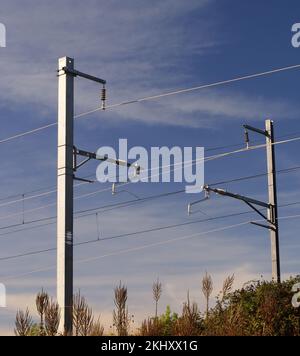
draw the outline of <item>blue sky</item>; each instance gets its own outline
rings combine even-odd
[[[291,26],[300,20],[300,2],[275,0],[259,1],[216,0],[114,1],[61,1],[3,0],[1,4],[0,20],[7,28],[7,48],[0,48],[0,77],[1,139],[54,121],[57,115],[57,59],[65,55],[74,57],[76,69],[106,78],[109,104],[175,89],[194,86],[298,63],[300,50],[291,46]],[[300,132],[298,88],[299,70],[289,72],[206,90],[96,113],[76,122],[75,129],[76,144],[83,149],[94,150],[105,145],[116,147],[120,138],[127,138],[130,146],[202,146],[206,148],[243,143],[243,123],[263,128],[265,118],[273,118],[277,137]],[[159,275],[164,287],[161,309],[166,303],[178,312],[189,288],[193,300],[203,303],[200,288],[201,277],[207,269],[215,278],[215,295],[224,276],[236,274],[236,288],[252,278],[270,278],[271,268],[268,232],[250,225],[239,228],[95,260],[75,265],[75,287],[80,289],[107,325],[111,325],[112,289],[121,280],[129,286],[129,310],[139,320],[153,311],[151,284]],[[56,126],[39,133],[1,145],[0,197],[6,197],[42,188],[44,192],[56,184]],[[8,307],[0,310],[0,333],[11,333],[16,309],[31,304],[36,292],[43,287],[55,296],[55,269],[9,279],[8,277],[55,265],[55,252],[0,262],[0,281],[7,286]],[[187,217],[186,204],[195,198],[183,194],[103,213],[99,216],[101,236],[106,237],[149,228],[202,219],[201,213]],[[128,237],[75,248],[75,261],[96,257],[246,221],[255,214]],[[207,163],[205,168],[206,182],[210,183],[263,172],[266,168],[264,151],[255,151]],[[55,247],[55,224],[39,228],[1,236],[1,257]],[[282,220],[280,228],[282,267],[284,277],[299,273],[298,240],[299,220]],[[94,84],[76,78],[76,114],[99,106],[99,88]],[[299,200],[299,183],[300,171],[278,176],[279,205]],[[215,196],[201,207],[209,217],[248,210],[242,203]],[[113,196],[108,192],[76,201],[75,209],[81,210],[132,199],[131,195],[121,194]],[[265,178],[226,185],[229,190],[267,200]],[[299,165],[299,144],[297,142],[276,147],[278,170]],[[95,239],[97,231],[95,215],[75,221],[75,242]],[[129,189],[140,197],[181,189],[183,184],[134,184]],[[22,204],[0,207],[0,228],[22,222],[22,215],[2,220],[1,216],[22,212]],[[26,210],[56,202],[54,194],[25,202]],[[55,206],[25,214],[25,221],[55,215]],[[99,185],[77,187],[76,194],[82,194],[108,187]],[[299,205],[280,210],[280,216],[299,214]],[[95,173],[96,165],[92,163],[81,171],[83,175]],[[2,229],[6,233],[15,229]]]

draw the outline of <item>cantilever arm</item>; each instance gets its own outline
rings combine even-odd
[[[203,185],[203,189],[208,192],[213,192],[217,194],[230,197],[244,202],[257,213],[262,217],[269,223],[273,225],[272,221],[270,221],[268,217],[262,213],[259,209],[254,206],[257,205],[268,209],[268,210],[272,208],[272,205],[269,204],[249,197],[229,192],[225,190],[216,188],[212,188],[208,185]]]
[[[204,185],[203,188],[206,191],[211,192],[215,192],[215,193],[220,195],[227,196],[249,203],[267,208],[271,207],[270,206],[269,204],[255,199],[249,198],[251,197],[244,196],[226,191],[226,190],[216,188],[212,188],[208,185]]]

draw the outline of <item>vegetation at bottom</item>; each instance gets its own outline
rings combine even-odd
[[[189,291],[179,313],[174,313],[168,305],[163,314],[158,314],[159,304],[163,291],[162,283],[158,280],[153,283],[152,290],[154,305],[154,314],[148,317],[139,325],[135,325],[133,315],[128,312],[128,288],[120,282],[114,289],[113,295],[115,308],[112,313],[113,324],[106,333],[99,316],[94,315],[93,311],[80,291],[75,294],[73,300],[73,336],[94,336],[113,335],[126,336],[130,335],[147,336],[300,336],[300,309],[292,305],[292,300],[295,294],[292,287],[300,282],[300,276],[293,277],[281,283],[262,281],[252,281],[245,283],[241,289],[233,290],[234,275],[228,277],[224,280],[222,290],[217,293],[216,297],[212,300],[214,289],[212,277],[206,272],[199,286],[205,300],[205,306],[203,311],[200,310],[199,304],[190,300]],[[18,336],[64,336],[59,331],[60,310],[57,302],[43,290],[36,295],[36,303],[37,319],[33,319],[28,308],[24,311],[18,310],[16,316],[14,333]]]

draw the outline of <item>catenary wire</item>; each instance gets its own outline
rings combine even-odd
[[[243,211],[245,212],[234,213],[221,216],[211,217],[204,219],[195,220],[182,223],[163,226],[127,233],[122,234],[103,238],[99,239],[97,236],[97,239],[85,241],[73,244],[73,246],[80,246],[102,241],[117,239],[148,233],[160,231],[174,228],[186,226],[198,223],[213,221],[221,219],[230,218],[245,215],[253,213],[253,211]],[[53,251],[57,251],[55,247],[47,249],[32,251],[25,253],[9,256],[4,257],[0,258],[0,262],[14,259]],[[285,204],[279,206],[279,208],[288,207],[293,205],[300,204],[300,202],[293,202]],[[49,223],[44,225],[45,226],[55,223]],[[94,213],[85,216],[96,215]],[[36,226],[41,227],[42,225]],[[261,221],[260,219],[256,221]]]
[[[189,235],[183,236],[179,238],[168,240],[137,247],[119,251],[87,259],[79,260],[80,261],[75,261],[75,264],[84,263],[84,262],[88,262],[110,256],[119,255],[119,254],[131,252],[150,247],[152,247],[169,243],[201,235],[208,234],[214,232],[218,232],[226,230],[230,228],[232,228],[248,224],[250,222],[247,222],[249,221],[241,223],[227,226],[222,228],[210,230],[205,232]],[[52,266],[32,271],[13,276],[4,277],[0,277],[4,280],[13,279],[19,277],[29,275],[34,273],[47,271],[55,269],[56,267],[52,265]]]
[[[270,75],[286,71],[300,68],[300,63],[295,65],[287,66],[266,71],[243,76],[238,77],[230,79],[202,85],[189,88],[181,89],[164,93],[159,94],[136,99],[125,101],[119,103],[108,105],[106,109],[116,108],[121,106],[144,102],[147,101],[160,99],[164,97],[186,93],[219,86],[241,81],[247,80]],[[43,130],[57,125],[57,121],[49,124],[30,130],[16,134],[12,136],[0,140],[0,144],[2,144],[13,140],[19,138],[42,131]],[[101,110],[102,110],[101,106],[96,108],[76,115],[75,114],[74,119],[78,119]]]
[[[12,198],[14,198],[22,196],[23,197],[18,199],[7,201],[4,202],[6,203],[1,203],[0,206],[1,207],[28,200],[49,195],[57,192],[57,190],[56,185],[51,187],[52,188],[56,188],[35,195],[31,195],[32,193],[39,192],[48,188],[42,188],[26,192],[24,192],[10,196],[5,198],[1,198],[0,201],[3,201]],[[232,144],[232,145],[213,147],[206,149],[206,152],[211,151],[227,148],[238,147],[239,147],[243,144]],[[300,131],[284,135],[278,136],[278,139],[287,137],[293,134],[294,135],[300,133]],[[74,185],[74,187],[76,187],[85,184],[91,183],[91,182],[85,182]],[[86,176],[83,178],[87,179],[95,175],[93,174]],[[253,143],[257,143],[259,141],[253,141]],[[161,168],[159,167],[157,168],[153,168],[156,169]],[[93,181],[92,182],[93,183],[97,181]],[[160,167],[163,168],[165,167]]]
[[[90,262],[101,259],[107,257],[115,256],[132,252],[134,252],[145,249],[175,242],[189,239],[197,236],[201,236],[212,233],[225,231],[231,229],[249,224],[250,221],[247,221],[232,225],[226,226],[207,231],[184,236],[154,243],[118,251],[109,253],[104,255],[92,257],[75,261],[74,264],[79,264],[83,263]],[[41,272],[43,272],[55,269],[56,267],[52,265],[48,267],[42,268],[19,274],[5,277],[0,277],[4,280],[9,280],[30,275]],[[282,217],[286,219],[300,217],[300,213],[299,215],[295,215]],[[256,221],[261,221],[260,219]]]
[[[39,207],[22,211],[23,212],[13,213],[8,215],[0,216],[0,220],[18,216],[28,213],[35,212],[46,208],[55,206],[57,203],[52,203]],[[249,179],[256,178],[268,175],[268,173],[261,173],[261,174],[243,177],[216,183],[212,183],[211,186],[221,184],[230,183],[238,181],[248,180]],[[87,193],[80,195],[74,197],[74,200],[85,198],[98,194],[109,191],[111,190],[110,186],[109,188],[103,188],[99,190],[93,192]],[[228,152],[223,154],[206,157],[207,160],[216,159],[226,154],[226,155],[230,154],[250,150],[245,148],[244,150],[240,150]],[[289,168],[277,171],[277,173],[282,173],[300,169],[299,165]],[[273,143],[276,144],[280,144],[284,143],[291,142],[290,140],[299,140],[299,137],[288,140],[280,141]],[[206,159],[202,159],[196,160],[187,161],[187,163],[193,164],[199,161]],[[259,148],[266,145],[259,145],[257,146],[253,146],[252,149]],[[161,167],[163,168],[174,166],[179,164],[172,164],[170,165]],[[161,173],[155,175],[151,175],[148,179],[157,176],[161,175]],[[124,186],[133,182],[126,182],[128,183],[123,183],[119,186]],[[150,168],[150,171],[160,168],[160,167],[157,168]],[[79,183],[78,185],[87,184],[85,183]],[[22,199],[19,200],[22,201]]]
[[[29,196],[33,198],[40,196],[38,195],[31,195],[38,192],[42,192],[46,189],[49,194],[56,192],[57,192],[56,185],[52,184],[54,185],[42,187],[32,190],[18,193],[8,196],[0,198],[0,201],[6,201],[9,199],[15,199],[18,197]],[[209,152],[217,150],[225,149],[229,148],[238,147],[244,146],[244,143],[237,143],[235,144],[231,144],[220,146],[209,147],[205,149],[205,152]],[[292,133],[287,133],[284,135],[277,136],[277,139],[285,138],[289,138],[292,134],[292,136],[299,135],[300,131],[296,131]],[[94,173],[83,177],[84,179],[88,179],[94,176]],[[256,144],[260,142],[261,141],[255,140],[253,140],[252,143]],[[18,199],[18,201],[22,201],[24,199]]]

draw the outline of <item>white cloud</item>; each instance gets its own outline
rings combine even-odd
[[[38,5],[32,0],[25,0],[20,7],[7,1],[2,5],[3,17],[10,30],[9,44],[0,59],[2,106],[8,106],[13,109],[25,105],[32,108],[39,121],[51,120],[55,121],[56,114],[57,86],[55,74],[57,57],[67,54],[76,57],[78,69],[100,75],[108,80],[108,99],[110,103],[167,91],[195,79],[189,74],[180,71],[178,64],[185,56],[202,56],[212,49],[217,50],[218,44],[215,39],[216,29],[210,31],[215,20],[206,16],[206,9],[213,1],[206,0],[185,2],[168,0],[151,2],[90,1],[90,6],[79,2],[66,1],[63,3],[42,1]],[[227,120],[241,118],[251,120],[267,117],[278,118],[295,117],[296,109],[293,103],[257,96],[250,96],[233,92],[226,94],[222,91],[202,92],[155,101],[123,108],[104,114],[113,119],[106,123],[122,120],[158,125],[167,125],[189,127],[210,127],[223,118]],[[76,92],[77,113],[97,107],[99,101],[99,89],[95,85],[79,81]],[[183,20],[195,11],[198,13],[199,19],[197,37],[191,35],[189,26],[185,26]],[[24,16],[24,2],[31,9],[30,16]],[[177,71],[175,77],[172,72],[177,64]]]
[[[43,1],[38,4],[31,0],[22,1],[22,6],[6,1],[1,6],[2,16],[9,29],[10,37],[8,47],[1,57],[1,89],[5,89],[3,100],[15,103],[27,102],[35,105],[39,110],[51,107],[53,113],[56,97],[56,84],[55,71],[57,58],[66,54],[80,59],[78,66],[93,74],[102,73],[110,83],[127,83],[130,88],[130,82],[137,79],[147,81],[152,77],[155,79],[159,73],[155,67],[161,67],[162,59],[168,58],[171,66],[180,56],[180,49],[183,45],[187,51],[193,51],[209,47],[212,41],[203,34],[199,39],[198,44],[186,42],[187,32],[182,30],[182,25],[174,26],[168,26],[187,14],[206,5],[209,0],[182,2],[166,1],[145,2],[133,1],[129,2],[113,1],[89,1],[89,6],[80,2],[66,1],[64,3]],[[31,9],[28,15],[24,15],[24,5]],[[85,103],[86,96],[77,102]]]
[[[12,2],[7,0],[1,3],[1,19],[8,27],[8,46],[0,55],[1,93],[0,106],[13,112],[27,111],[26,121],[22,115],[14,123],[9,115],[3,118],[3,129],[12,131],[37,126],[40,121],[56,121],[57,81],[55,74],[57,57],[67,54],[75,57],[78,69],[108,79],[108,97],[110,103],[163,92],[187,85],[204,83],[202,77],[197,78],[186,69],[185,59],[192,57],[198,60],[204,55],[218,50],[219,42],[216,38],[215,16],[206,16],[206,9],[212,1],[191,0],[187,1],[90,1],[86,3],[75,1],[43,1],[25,0]],[[212,273],[215,281],[215,290],[219,290],[226,273],[236,273],[236,288],[247,280],[259,277],[259,271],[267,271],[266,278],[270,275],[269,247],[268,240],[247,227],[246,232],[219,233],[204,239],[196,239],[103,259],[74,266],[77,272],[76,285],[81,287],[95,310],[101,313],[106,323],[111,323],[112,289],[120,278],[129,285],[130,307],[139,321],[152,310],[151,285],[158,274],[165,285],[161,309],[167,304],[178,310],[189,288],[193,300],[201,301],[200,282],[205,269]],[[295,118],[297,107],[294,103],[257,94],[247,95],[230,86],[229,90],[204,91],[126,107],[102,113],[107,119],[105,125],[127,122],[197,128],[219,126],[225,121],[243,119],[250,121],[267,117],[277,118]],[[28,152],[37,142],[28,148],[11,145],[8,153],[4,149],[1,174],[2,192],[6,195],[6,182],[20,191],[28,187],[43,186],[37,166],[55,175],[55,135],[49,140],[47,131],[39,143],[41,149],[34,149],[31,156]],[[154,226],[186,221],[186,199],[173,201],[117,211],[101,216],[101,230],[104,237]],[[12,326],[16,308],[34,304],[34,296],[41,286],[53,291],[55,286],[55,266],[52,271],[39,273],[9,281],[8,317],[1,321]],[[208,223],[138,237],[115,240],[109,244],[93,244],[78,248],[78,257],[97,256],[110,252],[210,229],[212,224]],[[54,229],[41,229],[4,239],[5,255],[55,246]],[[3,264],[3,274],[11,275],[55,264],[55,253],[33,256]],[[80,112],[95,107],[99,100],[99,87],[77,80],[76,85],[76,111]],[[217,202],[213,201],[205,207],[208,214],[216,215],[239,210],[241,206],[225,199]],[[91,217],[76,227],[76,239],[94,239],[96,230],[95,219]],[[195,36],[190,33],[196,29],[183,22],[196,10],[199,17]],[[87,207],[113,201],[107,196],[96,196],[94,200],[80,203]],[[26,219],[53,215],[54,208],[26,215]],[[296,257],[285,264],[293,272],[298,265]],[[285,197],[293,200],[298,192],[294,191]],[[92,127],[94,120],[87,120],[86,125]],[[44,204],[45,200],[36,200],[34,204]],[[223,219],[217,226],[227,225]],[[19,205],[11,209],[22,211]],[[26,202],[26,209],[32,207]]]

